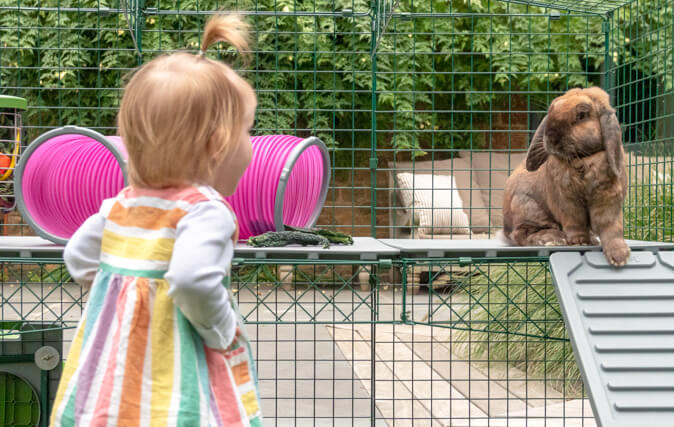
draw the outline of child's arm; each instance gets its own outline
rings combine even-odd
[[[101,242],[105,220],[104,215],[97,213],[87,219],[69,240],[65,247],[63,256],[66,267],[74,280],[82,286],[86,288],[90,287],[94,279],[99,266],[100,260]]]
[[[229,300],[228,294],[222,283],[225,276],[229,271],[234,248],[232,236],[235,231],[235,222],[232,214],[222,202],[217,201],[201,202],[181,219],[177,228],[177,235],[169,268],[165,277],[169,284],[169,294],[177,306],[201,336],[207,346],[216,349],[226,349],[230,344],[234,336],[236,327],[236,317]]]

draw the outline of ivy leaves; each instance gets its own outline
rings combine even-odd
[[[555,95],[571,87],[599,84],[599,70],[606,57],[605,35],[601,18],[588,15],[564,15],[552,20],[547,9],[488,0],[423,0],[400,3],[380,41],[376,57],[377,147],[420,152],[427,147],[456,149],[479,146],[482,142],[475,137],[475,129],[487,129],[491,112],[507,109],[515,97],[524,97],[528,110],[537,110]],[[208,55],[231,63],[255,86],[259,100],[256,133],[294,133],[302,136],[317,135],[332,147],[367,148],[371,142],[373,70],[371,5],[369,0],[240,0],[234,3],[217,0],[146,1],[142,19],[140,39],[143,62],[165,52],[198,49],[205,19],[213,10],[244,10],[253,29],[254,55],[251,64],[245,68],[225,45]],[[122,7],[133,2],[116,0],[71,0],[67,9],[40,9],[41,0],[21,0],[18,6],[0,8],[0,84],[6,92],[26,97],[31,107],[25,123],[40,128],[28,136],[29,140],[46,127],[70,124],[100,128],[112,134],[125,77],[140,63]],[[638,66],[645,72],[664,76],[667,89],[672,90],[671,6],[658,7],[647,0],[614,18],[610,56],[634,62],[652,47],[655,57]]]

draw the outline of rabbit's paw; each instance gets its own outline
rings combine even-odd
[[[603,251],[609,263],[617,267],[624,266],[627,262],[630,255],[630,249],[624,240],[620,239],[617,239],[610,241],[603,246]]]
[[[595,236],[591,236],[589,232],[571,233],[567,233],[567,241],[569,245],[594,245],[598,244],[598,240]]]
[[[566,235],[563,231],[556,229],[545,229],[537,232],[529,236],[529,244],[536,246],[561,246],[567,244],[567,240]]]

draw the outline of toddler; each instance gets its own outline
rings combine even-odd
[[[252,155],[249,131],[253,125],[256,102],[253,88],[225,64],[206,58],[203,51],[219,41],[229,42],[240,52],[247,50],[247,26],[236,16],[211,17],[204,30],[202,50],[199,54],[175,53],[158,57],[137,70],[126,87],[119,113],[119,129],[128,153],[129,186],[112,199],[104,200],[99,212],[88,219],[69,240],[63,256],[73,279],[91,291],[70,350],[53,407],[51,426],[262,426],[254,364],[236,305],[222,280],[228,280],[234,245],[238,238],[236,218],[222,197],[232,194]]]

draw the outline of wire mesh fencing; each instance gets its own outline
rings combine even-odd
[[[238,260],[233,270],[232,289],[253,344],[266,426],[339,426],[346,425],[391,426],[594,426],[593,416],[566,334],[545,258],[517,259],[419,259],[367,264],[344,260],[309,261]],[[55,346],[64,360],[88,295],[70,280],[60,261],[3,259],[1,358],[6,369],[11,358],[33,356],[34,349],[26,344]],[[49,384],[37,394],[51,403],[60,374],[60,367],[50,372]],[[23,368],[25,373],[40,372],[32,360]]]
[[[610,71],[609,76],[613,88],[618,115],[623,125],[623,137],[628,156],[628,175],[630,189],[624,211],[626,234],[631,238],[658,241],[672,241],[674,219],[672,218],[673,200],[674,153],[672,147],[674,132],[674,41],[674,7],[669,1],[632,2],[619,9],[608,19],[607,24],[610,29],[607,54]]]
[[[552,99],[572,87],[598,85],[608,91],[622,123],[630,186],[624,212],[626,237],[671,242],[673,225],[674,59],[674,11],[670,0],[579,2],[565,1],[338,1],[272,2],[268,0],[176,2],[18,0],[0,5],[0,83],[3,93],[27,98],[29,110],[23,115],[24,144],[50,128],[66,125],[88,126],[110,136],[116,132],[115,119],[125,80],[139,64],[176,49],[197,53],[205,20],[217,10],[238,10],[253,28],[252,61],[246,64],[223,44],[208,56],[229,62],[253,84],[259,97],[255,134],[286,133],[320,137],[331,149],[332,178],[320,225],[339,228],[352,234],[378,237],[471,239],[492,237],[502,224],[503,187],[508,174],[523,160],[529,141]],[[399,259],[391,266],[350,261],[290,261],[237,260],[232,286],[254,343],[265,415],[269,425],[482,426],[590,426],[595,424],[555,299],[546,258],[513,259]],[[2,365],[31,362],[24,359],[36,343],[59,343],[64,357],[87,294],[70,281],[60,260],[2,259]],[[6,234],[31,234],[17,214],[3,219]],[[52,389],[58,380],[57,369],[49,379]]]
[[[583,2],[552,1],[546,2],[510,1],[444,2],[432,0],[411,3],[315,0],[297,3],[254,1],[108,2],[20,0],[0,6],[0,85],[5,93],[28,98],[29,109],[24,118],[25,144],[47,129],[64,125],[88,126],[110,136],[116,132],[115,118],[125,81],[137,66],[161,54],[179,50],[197,53],[205,20],[218,10],[239,11],[252,26],[252,60],[246,64],[223,44],[208,56],[229,62],[255,86],[259,103],[254,134],[288,133],[300,136],[316,135],[330,146],[333,171],[328,198],[319,223],[355,234],[382,237],[478,238],[492,236],[502,223],[502,197],[505,178],[522,160],[528,143],[552,99],[572,87],[598,85],[609,91],[623,127],[632,190],[625,211],[628,237],[671,240],[672,111],[672,5],[667,0]],[[4,221],[20,222],[18,215]]]
[[[544,116],[550,101],[572,87],[602,84],[604,74],[598,64],[604,55],[604,36],[601,17],[587,12],[564,12],[498,2],[489,2],[478,11],[453,4],[401,4],[388,26],[377,53],[378,69],[378,98],[377,121],[390,125],[377,127],[378,158],[377,215],[389,220],[378,221],[377,236],[403,238],[470,238],[489,237],[502,227],[503,188],[506,178],[524,159],[529,140]],[[431,199],[433,209],[427,209],[427,199]],[[432,194],[422,198],[421,191]]]

